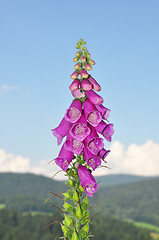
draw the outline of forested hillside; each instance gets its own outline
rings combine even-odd
[[[151,223],[159,226],[159,177],[151,179],[122,185],[104,187],[96,194],[92,200],[97,206],[101,208],[105,208],[107,213],[116,216],[121,219],[133,219],[137,221],[141,221]]]
[[[24,215],[13,211],[5,210],[0,210],[0,239],[3,240],[51,240],[56,238],[56,236],[60,236],[62,235],[59,224],[56,223],[49,227],[44,230],[42,228],[46,226],[50,223],[56,221],[62,221],[61,213],[57,212],[51,216],[43,215],[45,216],[39,215],[34,216],[30,214]],[[151,240],[150,233],[143,229],[135,227],[133,224],[122,222],[113,218],[109,216],[102,217],[97,215],[93,220],[91,227],[91,233],[95,235],[95,240]]]

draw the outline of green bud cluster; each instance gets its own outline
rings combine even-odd
[[[81,72],[82,69],[84,69],[88,71],[92,70],[92,66],[90,65],[95,65],[95,62],[90,58],[91,56],[86,47],[84,45],[87,43],[82,39],[80,39],[77,43],[76,49],[79,49],[79,51],[77,51],[75,56],[73,60],[75,62],[77,62],[74,68],[80,72]],[[79,66],[81,67],[78,67]]]

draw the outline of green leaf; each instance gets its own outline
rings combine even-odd
[[[78,194],[76,190],[74,190],[73,199],[75,202],[78,202],[79,199]]]
[[[84,231],[88,234],[89,230],[89,224],[88,223],[85,225],[84,226],[82,229]]]
[[[84,192],[84,190],[82,186],[80,184],[79,186],[79,190],[82,192]]]
[[[69,177],[69,181],[68,181],[70,186],[73,187],[74,187],[74,183],[72,179]]]
[[[68,232],[67,230],[66,237],[68,237],[70,239],[72,239],[72,232],[71,228]]]
[[[69,227],[72,222],[72,219],[70,218],[66,215],[65,216],[65,220],[64,221],[66,222],[66,226],[68,226]]]
[[[68,233],[66,232],[70,230],[64,225],[61,226],[61,227],[64,234],[65,236],[66,234]]]
[[[82,214],[80,206],[77,206],[76,209],[76,215],[78,219],[81,219],[82,218]]]
[[[72,240],[79,240],[78,235],[75,229],[72,236]]]
[[[81,204],[82,215],[85,215],[85,213],[87,209],[87,204],[83,202]]]
[[[87,233],[81,229],[79,233],[79,237],[80,239],[86,237],[87,235]]]
[[[67,211],[70,207],[72,209],[73,208],[72,205],[66,202],[65,202],[63,206]]]
[[[86,203],[84,204],[88,205],[88,198],[86,197],[83,201],[82,203]]]
[[[80,221],[81,223],[82,224],[87,224],[89,219],[90,218],[84,218]]]

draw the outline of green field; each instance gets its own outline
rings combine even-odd
[[[4,209],[5,208],[5,204],[0,204],[0,209]]]
[[[133,221],[134,225],[138,227],[142,227],[148,229],[148,230],[153,232],[154,231],[158,233],[159,233],[159,227],[158,227],[154,225],[142,222],[137,222]]]

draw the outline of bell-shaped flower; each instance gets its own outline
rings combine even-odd
[[[92,89],[92,85],[87,79],[83,79],[81,82],[81,86],[83,90],[88,91],[90,91]]]
[[[111,110],[105,107],[101,104],[102,105],[97,105],[95,106],[100,113],[102,114],[102,118],[105,120],[107,120],[109,116]]]
[[[65,118],[66,120],[72,123],[74,123],[81,117],[82,113],[82,104],[79,100],[75,99],[77,100],[74,100],[70,106],[66,111]]]
[[[77,122],[73,124],[70,130],[70,135],[78,141],[82,142],[90,133],[91,132],[89,126],[88,128],[87,122],[84,115],[82,115],[82,116]]]
[[[78,71],[74,71],[71,75],[70,78],[72,79],[76,79],[78,77],[79,73]]]
[[[60,166],[63,171],[67,171],[67,169],[70,163],[73,159],[74,154],[72,153],[74,152],[69,151],[65,148],[64,143],[60,151],[58,156],[55,160],[55,163],[59,166]]]
[[[70,129],[71,125],[71,123],[64,118],[66,117],[64,117],[57,128],[53,129],[51,129],[53,133],[53,134],[57,139],[57,144],[60,145],[62,141],[62,140],[68,133]]]
[[[80,84],[80,80],[79,79],[75,79],[71,84],[69,87],[70,91],[76,90],[79,89]]]
[[[67,138],[64,144],[65,148],[70,151],[71,151],[75,154],[79,155],[82,151],[84,147],[84,144],[83,143],[76,140],[77,139],[72,138],[72,137],[68,132]]]
[[[107,124],[103,121],[102,121],[98,124],[99,125],[95,127],[95,129],[98,133],[102,134],[105,139],[109,142],[111,142],[111,136],[113,135],[114,131],[113,126],[115,125],[111,124]]]
[[[99,156],[92,154],[87,147],[84,147],[83,152],[84,158],[87,164],[94,170],[99,166],[101,165],[101,160]]]
[[[86,119],[92,126],[96,127],[102,120],[102,116],[101,114],[95,107],[88,99],[86,99],[83,104],[84,109],[84,113],[86,117]]]
[[[107,150],[103,148],[104,149],[102,149],[98,152],[98,156],[103,160],[107,157],[110,151],[111,150]]]
[[[85,167],[81,165],[79,165],[78,170],[78,174],[80,181],[81,186],[83,187],[85,191],[88,196],[93,197],[93,195],[96,191],[97,193],[98,188],[98,184],[97,184],[95,179],[89,170]]]
[[[88,79],[88,74],[86,70],[84,69],[82,69],[80,75],[81,73],[81,77],[86,79],[87,77]]]
[[[103,131],[103,137],[109,142],[111,142],[111,137],[114,133],[113,125],[114,126],[113,124],[108,124],[104,130]]]
[[[88,98],[92,104],[97,105],[101,105],[103,102],[103,98],[95,92],[92,90],[88,91],[85,91],[85,93]]]
[[[95,90],[96,91],[100,91],[101,89],[101,87],[97,82],[92,76],[89,76],[88,80],[92,83],[94,91]]]
[[[82,93],[80,89],[78,89],[71,91],[71,92],[73,96],[74,97],[78,99],[85,97],[85,93],[83,91]]]

